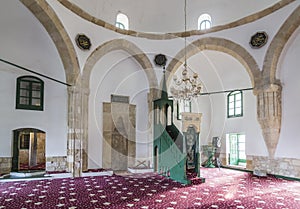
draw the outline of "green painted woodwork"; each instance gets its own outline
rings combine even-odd
[[[235,135],[230,135],[230,164],[233,165],[238,165],[238,143],[237,136]]]
[[[183,152],[183,136],[173,123],[173,100],[169,100],[166,85],[165,74],[164,72],[162,90],[161,94],[161,98],[154,101],[154,140],[153,145],[155,156],[154,156],[156,167],[156,171],[161,174],[167,176],[176,181],[180,182],[184,184],[189,184],[190,182],[186,177],[186,156]],[[171,108],[171,112],[167,112],[169,108]],[[168,127],[167,124],[172,124]]]
[[[230,153],[230,164],[233,165],[239,165],[239,163],[246,163],[245,144],[245,135],[241,134],[229,134]]]
[[[154,138],[153,147],[155,171],[176,181],[185,184],[190,184],[191,182],[186,175],[186,169],[187,157],[185,143],[185,137],[177,128],[173,123],[173,100],[168,99],[167,87],[166,89],[165,73],[163,79],[163,83],[162,87],[161,98],[154,101],[153,107],[154,113]],[[199,166],[199,158],[200,160],[199,149],[196,153],[197,165],[195,168],[195,173],[196,171],[200,177]],[[197,139],[198,142],[198,136]]]
[[[156,133],[155,134],[156,136],[160,136],[154,140],[154,147],[158,146],[158,163],[157,172],[161,174],[169,177],[174,180],[184,184],[188,184],[191,182],[187,179],[186,174],[186,169],[185,165],[186,161],[186,155],[181,152],[181,151],[170,136],[168,132],[163,127],[161,124],[157,124],[154,128]]]
[[[44,82],[40,79],[36,77],[30,76],[22,76],[18,78],[17,78],[16,99],[16,109],[20,109],[35,110],[43,111],[44,90]]]
[[[12,169],[10,170],[14,171],[14,172],[19,170],[18,161],[19,163],[19,136],[20,130],[14,130],[13,148],[13,150],[12,165]]]
[[[177,146],[181,153],[182,153],[186,152],[183,149],[183,143],[184,137],[181,133],[176,127],[173,123],[172,125],[168,126],[166,126],[166,130],[169,135],[173,141]]]
[[[227,116],[228,118],[241,117],[243,116],[243,95],[242,91],[238,90],[239,91],[233,91],[228,94],[227,99]]]
[[[290,177],[279,175],[273,175],[277,178],[279,178],[288,180],[299,181],[300,183],[300,178]]]

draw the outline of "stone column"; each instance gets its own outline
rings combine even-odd
[[[80,84],[75,86],[68,87],[68,97],[69,101],[68,108],[68,134],[67,153],[67,157],[68,171],[72,173],[73,177],[80,177],[82,172],[82,140],[83,136],[82,119],[82,96]]]
[[[281,98],[282,90],[281,85],[275,84],[270,84],[267,88],[255,89],[254,93],[257,97],[257,117],[262,129],[263,136],[269,153],[269,158],[274,158],[275,153],[277,146],[279,138],[281,125]]]
[[[155,113],[154,112],[153,101],[160,98],[159,92],[160,94],[161,90],[154,88],[150,88],[150,90],[148,94],[148,132],[148,154],[149,164],[152,165],[153,165],[154,161],[153,160],[153,146],[154,132],[153,134],[154,128],[153,130],[154,120],[153,122],[154,117],[153,117]]]
[[[83,88],[82,86],[81,90],[82,100],[81,107],[82,111],[81,118],[81,127],[83,132],[82,139],[82,148],[81,146],[82,152],[82,171],[87,171],[88,169],[88,115],[89,97],[90,92],[89,88]]]

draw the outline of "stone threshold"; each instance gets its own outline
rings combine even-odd
[[[152,168],[128,168],[128,170],[127,168],[128,172],[133,173],[147,173],[154,172],[154,169]]]
[[[65,172],[53,173],[48,173],[45,171],[37,171],[35,172],[11,172],[11,173],[0,176],[0,180],[3,182],[16,181],[27,181],[34,180],[47,179],[66,178],[73,178],[72,173]],[[113,171],[107,170],[109,171],[91,172],[84,172],[82,173],[81,177],[96,176],[111,176],[113,175]]]
[[[246,172],[253,173],[253,171],[240,166],[232,166],[226,165],[228,166],[220,166],[223,168],[236,170]],[[273,174],[265,173],[268,175],[274,176],[274,177],[283,179],[296,181],[300,181],[300,178],[292,177],[285,176],[281,175]]]
[[[242,166],[228,165],[222,165],[221,167],[223,168],[235,170],[252,173],[254,171],[246,169],[246,167]]]

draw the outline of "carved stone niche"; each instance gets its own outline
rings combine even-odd
[[[103,138],[104,136],[103,145],[103,168],[107,169],[118,170],[126,170],[130,167],[133,167],[135,163],[136,153],[136,106],[129,103],[129,97],[116,95],[111,95],[111,103],[103,102]]]
[[[202,113],[193,113],[183,112],[182,114],[181,112],[182,118],[182,132],[186,132],[190,126],[192,126],[194,127],[196,132],[199,133],[200,133],[200,129]]]
[[[187,164],[186,162],[187,169],[195,169],[195,171],[199,172],[200,175],[200,171],[199,171],[201,159],[200,158],[200,150],[199,146],[200,144],[199,137],[201,121],[202,114],[200,113],[189,113],[185,112],[180,114],[182,114],[182,131],[185,137],[184,140],[184,151],[186,152],[187,158]]]

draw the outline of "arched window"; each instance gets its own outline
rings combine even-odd
[[[242,91],[234,91],[230,93],[229,92],[227,99],[227,116],[228,118],[235,117],[239,117],[243,116],[243,98]]]
[[[125,14],[121,13],[119,13],[116,18],[116,21],[115,26],[121,29],[125,29],[128,30],[129,28],[129,23],[128,18]]]
[[[203,14],[199,16],[198,21],[198,30],[205,30],[211,28],[211,16],[208,14]]]
[[[17,79],[17,88],[16,97],[16,109],[20,109],[39,110],[43,110],[43,104],[44,84],[42,80],[38,78],[31,76],[22,76],[18,78]]]

